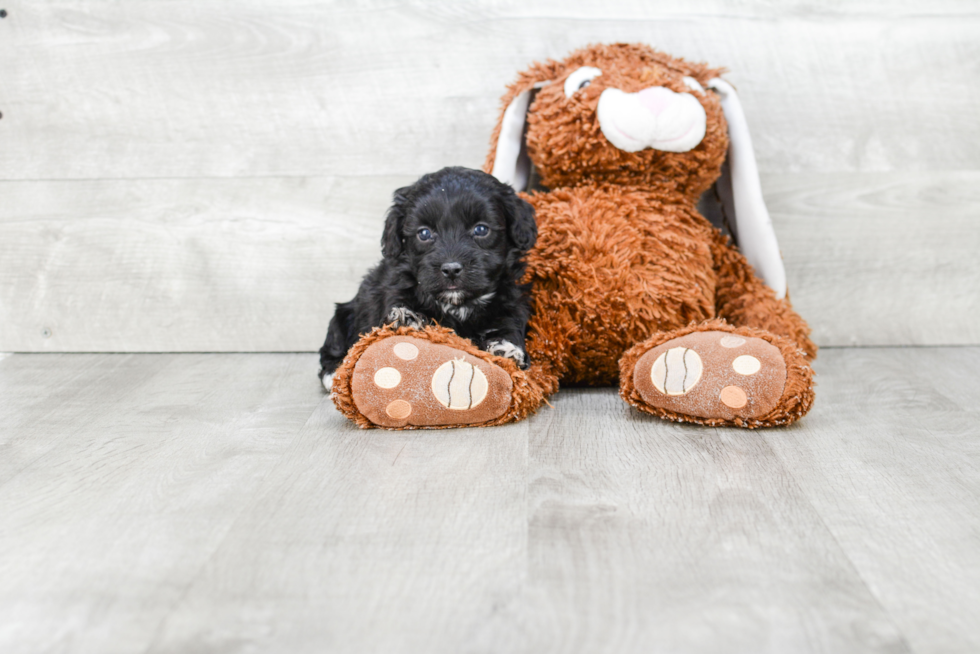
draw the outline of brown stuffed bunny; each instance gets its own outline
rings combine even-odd
[[[485,170],[522,191],[536,172],[544,188],[523,196],[535,207],[539,240],[527,258],[534,314],[528,327],[527,349],[532,367],[522,372],[511,360],[487,354],[445,328],[381,328],[365,336],[352,349],[334,377],[334,400],[342,412],[363,427],[411,428],[501,424],[528,416],[561,384],[620,385],[621,396],[637,409],[676,421],[756,427],[790,424],[808,412],[814,398],[810,361],[817,353],[807,326],[785,299],[785,278],[774,235],[762,199],[747,129],[734,90],[717,76],[721,71],[668,56],[643,45],[616,44],[585,47],[562,61],[536,64],[520,75],[503,99],[504,110],[493,134]],[[731,176],[733,226],[741,251],[696,210],[698,199],[718,179],[727,153]]]

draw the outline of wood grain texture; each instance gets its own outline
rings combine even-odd
[[[13,358],[0,372],[4,387],[30,388],[43,368],[57,365],[73,387],[86,385],[74,398],[48,397],[39,402],[25,394],[13,407],[13,433],[4,429],[4,466],[0,480],[0,578],[0,651],[145,652],[162,618],[180,601],[188,585],[222,541],[243,508],[252,502],[264,478],[321,399],[310,355],[103,356]],[[8,459],[20,464],[12,471]]]
[[[794,305],[813,327],[815,341],[821,345],[927,345],[980,343],[980,229],[976,226],[980,208],[980,171],[765,176],[763,181],[767,202],[779,237]]]
[[[908,652],[898,627],[881,607],[767,443],[762,432],[682,427],[631,411],[613,391],[576,389],[560,392],[554,408],[533,421],[529,453],[529,576],[522,594],[489,619],[473,650],[511,652]]]
[[[160,371],[163,360],[144,357],[93,354],[73,357],[67,367],[60,357],[29,358],[14,356],[3,361],[0,370],[0,422],[5,427],[0,436],[0,487],[70,437],[76,424],[92,421],[103,415],[105,407],[99,398],[110,397],[117,402],[125,401],[132,394],[137,395],[143,391],[143,386]]]
[[[6,281],[0,288],[0,348],[16,351],[310,351],[321,346],[335,302],[350,300],[366,270],[380,260],[380,232],[393,190],[411,178],[289,178],[238,180],[152,180],[88,182],[0,182],[5,201],[0,210],[0,275]]]
[[[0,179],[75,179],[377,174],[416,175],[453,163],[474,166],[482,163],[504,86],[532,61],[554,57],[591,42],[642,41],[678,55],[730,68],[729,79],[740,88],[763,172],[810,172],[976,169],[980,159],[975,143],[980,97],[974,64],[980,54],[980,13],[974,3],[845,3],[697,2],[674,6],[634,1],[611,7],[580,0],[565,2],[304,3],[236,2],[233,11],[216,0],[151,0],[137,3],[57,0],[45,3],[14,1],[0,25],[0,58],[5,64],[0,127]]]
[[[219,553],[212,557],[181,603],[161,627],[149,652],[223,651],[294,652],[461,652],[486,619],[519,592],[527,576],[526,462],[528,422],[493,429],[401,432],[360,431],[324,402],[300,434],[294,446],[264,482],[262,496],[238,522]]]
[[[678,426],[635,413],[610,390],[568,390],[530,421],[494,429],[402,432],[359,431],[342,418],[318,389],[313,355],[14,355],[0,361],[1,459],[20,463],[0,469],[0,651],[8,653],[61,652],[499,652],[974,652],[978,644],[980,462],[976,402],[980,348],[829,349],[817,363],[821,394],[811,414],[792,428],[754,432]],[[60,371],[49,397],[38,397],[39,383]]]
[[[362,275],[377,259],[382,216],[393,188],[447,164],[481,165],[503,87],[529,63],[595,41],[646,41],[673,53],[728,66],[742,96],[786,260],[792,297],[822,345],[970,344],[978,342],[977,251],[977,124],[980,90],[972,63],[980,52],[980,9],[971,2],[726,2],[703,0],[670,6],[633,0],[610,7],[576,0],[570,2],[284,3],[239,2],[152,0],[138,3],[58,0],[5,5],[9,15],[0,22],[0,59],[5,63],[0,124],[0,349],[19,351],[309,351],[319,347],[334,303],[351,298]]]
[[[0,279],[0,349],[16,351],[313,351],[321,345],[334,303],[351,299],[363,274],[379,261],[383,217],[393,190],[413,177],[298,177],[294,178],[40,182],[0,182]],[[811,325],[819,345],[970,344],[980,342],[980,258],[980,234],[974,217],[980,212],[980,172],[793,174],[764,176],[763,186],[784,255],[793,303]]]
[[[980,388],[976,371],[980,366],[980,348],[920,349],[912,348],[899,350],[827,350],[818,365],[819,409],[800,423],[800,429],[764,435],[876,597],[901,628],[914,652],[966,652],[980,650],[980,632],[976,618],[980,613]]]

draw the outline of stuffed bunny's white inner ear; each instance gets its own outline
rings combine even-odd
[[[774,229],[762,193],[758,170],[747,122],[738,97],[733,87],[722,79],[716,78],[709,81],[707,86],[718,92],[728,126],[730,143],[728,157],[731,174],[735,229],[738,235],[738,247],[755,271],[776,293],[776,297],[782,299],[786,294],[786,275]]]
[[[531,165],[524,143],[524,136],[527,110],[536,92],[549,82],[538,82],[533,87],[518,94],[511,102],[505,110],[495,153],[494,165],[491,174],[500,181],[509,184],[517,191],[523,191],[527,188],[530,175]]]

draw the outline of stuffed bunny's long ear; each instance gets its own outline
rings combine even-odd
[[[526,114],[534,96],[547,82],[540,82],[516,95],[504,112],[496,148],[493,168],[491,174],[500,181],[508,184],[517,191],[523,191],[527,189],[531,171],[531,161],[527,154],[524,136],[526,129]]]
[[[730,170],[734,220],[738,247],[748,262],[767,285],[774,289],[777,299],[785,298],[787,288],[785,271],[774,229],[762,193],[758,170],[747,122],[738,97],[733,87],[722,79],[716,78],[709,81],[707,86],[718,92],[729,131],[729,145],[728,162]]]

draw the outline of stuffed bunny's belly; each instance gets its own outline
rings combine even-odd
[[[538,242],[528,259],[535,313],[530,326],[528,350],[533,362],[535,357],[549,359],[564,383],[610,385],[618,379],[618,361],[623,352],[656,332],[674,329],[714,317],[715,278],[706,230],[712,229],[684,199],[663,198],[648,192],[613,187],[607,188],[566,188],[530,197],[538,215]]]

